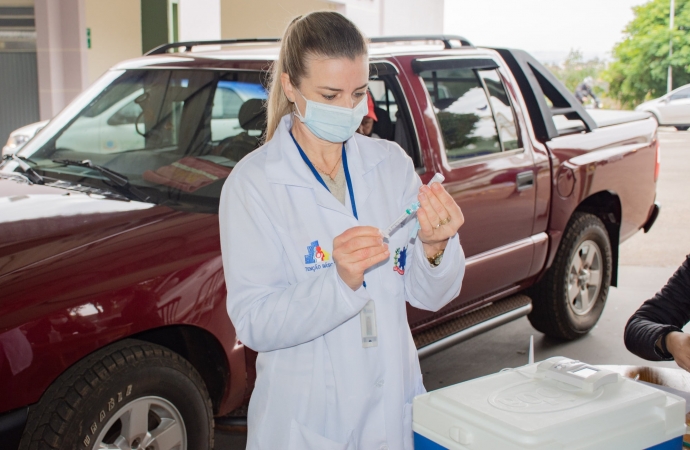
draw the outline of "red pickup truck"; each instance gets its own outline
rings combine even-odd
[[[211,448],[214,419],[243,409],[253,389],[255,353],[238,341],[225,307],[226,293],[219,246],[218,203],[223,181],[241,158],[259,146],[265,126],[266,71],[279,52],[276,40],[174,43],[114,67],[40,131],[17,155],[7,155],[0,171],[0,440],[5,448]],[[556,338],[575,339],[593,328],[605,305],[609,286],[615,286],[619,243],[653,224],[660,207],[654,203],[660,153],[656,121],[643,113],[613,114],[593,119],[546,69],[524,51],[478,48],[459,36],[372,38],[370,87],[378,120],[373,131],[380,138],[397,142],[412,159],[424,183],[437,171],[445,175],[445,186],[462,208],[467,221],[459,234],[468,261],[461,295],[436,313],[409,308],[408,318],[421,357],[526,314],[536,329]],[[192,47],[216,44],[222,48],[191,52]]]

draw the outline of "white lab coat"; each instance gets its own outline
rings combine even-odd
[[[466,264],[457,234],[450,239],[440,266],[430,267],[419,240],[409,241],[411,222],[391,236],[389,247],[392,257],[365,272],[366,287],[353,291],[340,279],[332,259],[333,239],[351,227],[367,225],[385,229],[416,199],[421,182],[411,160],[397,144],[356,134],[345,143],[359,221],[353,215],[348,194],[344,206],[319,183],[302,159],[289,134],[292,119],[289,114],[282,119],[273,139],[238,163],[223,187],[219,211],[223,262],[228,293],[227,308],[240,342],[258,352],[257,377],[248,412],[248,450],[333,450],[412,449],[411,404],[413,397],[424,392],[418,357],[407,320],[405,301],[418,308],[437,311],[459,294]],[[368,348],[362,346],[359,312],[371,298],[375,304],[379,346]],[[394,270],[394,252],[407,246],[407,259],[403,274]],[[309,251],[316,240],[323,252]]]

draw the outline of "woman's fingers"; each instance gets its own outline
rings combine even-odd
[[[385,244],[380,244],[382,245],[370,246],[361,248],[351,253],[344,253],[339,256],[339,262],[346,264],[351,264],[356,265],[361,263],[367,260],[373,256],[383,255],[388,252],[388,246]]]
[[[448,195],[446,191],[442,188],[440,184],[434,182],[433,188],[427,187],[428,192],[427,196],[430,204],[433,209],[439,217],[439,223],[442,222],[448,223],[448,219],[450,219],[450,213],[439,197],[444,195]]]
[[[381,262],[387,259],[390,255],[387,246],[383,249],[377,248],[369,248],[360,250],[356,254],[357,258],[355,264],[357,264],[360,270],[364,271],[372,266]]]
[[[421,207],[426,214],[430,222],[435,226],[441,220],[438,212],[434,208],[431,203],[431,199],[430,197],[434,195],[427,187],[423,187],[420,191],[418,197]]]
[[[378,236],[360,236],[349,240],[342,245],[343,251],[344,253],[351,254],[355,253],[361,249],[380,247],[384,245],[382,237]]]
[[[456,231],[464,224],[464,217],[459,206],[448,192],[439,184],[436,183],[430,188],[434,194],[433,200],[438,203],[431,202],[435,208],[442,209],[447,216],[445,218],[441,217],[441,221],[446,221],[450,228]]]
[[[460,208],[450,194],[439,183],[434,183],[431,187],[427,186],[421,186],[419,197],[421,206],[418,212],[418,218],[420,225],[420,238],[422,242],[429,243],[445,240],[454,235],[464,222],[464,217]]]
[[[387,245],[383,241],[380,231],[374,227],[353,227],[335,238],[333,242],[333,257],[339,276],[351,289],[356,290],[362,285],[364,273],[368,268],[385,260],[390,256]]]
[[[419,209],[417,213],[417,218],[419,222],[421,230],[421,234],[424,236],[428,236],[432,235],[434,231],[433,227],[434,227],[429,219],[427,214],[424,209]]]
[[[374,227],[368,226],[356,226],[348,229],[334,239],[334,248],[354,238],[359,237],[363,237],[367,236],[372,237],[382,237],[379,229]]]

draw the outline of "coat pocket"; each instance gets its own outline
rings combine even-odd
[[[288,450],[355,450],[355,446],[352,442],[352,431],[348,435],[347,442],[341,443],[327,438],[315,432],[292,419],[291,423]]]

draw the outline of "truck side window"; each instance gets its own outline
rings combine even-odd
[[[496,70],[482,70],[477,72],[484,83],[490,99],[490,105],[492,109],[498,130],[499,136],[503,146],[503,150],[506,151],[522,148],[522,145],[516,124],[515,116],[508,96],[499,74]]]
[[[420,73],[431,98],[441,130],[447,157],[450,162],[456,161],[468,158],[502,152],[502,150],[492,112],[486,92],[481,81],[473,69],[457,69],[426,70]]]

